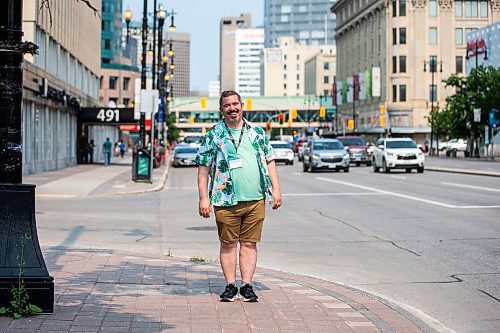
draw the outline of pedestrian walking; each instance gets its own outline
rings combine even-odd
[[[125,154],[126,147],[125,143],[121,140],[119,140],[118,145],[120,156],[123,160],[124,156],[124,152]]]
[[[257,302],[258,298],[253,289],[252,282],[257,262],[257,242],[260,242],[265,214],[265,199],[267,195],[273,209],[280,208],[282,201],[279,180],[273,150],[263,128],[253,125],[243,118],[243,104],[240,95],[234,91],[226,91],[221,94],[219,101],[219,109],[223,118],[204,137],[195,160],[198,166],[199,215],[208,219],[211,214],[211,206],[213,206],[220,244],[220,257],[221,267],[227,284],[224,291],[220,296],[220,301],[234,301],[239,294],[244,302]],[[236,288],[236,274],[239,246],[239,266],[241,277],[241,288]]]
[[[104,156],[104,162],[105,166],[108,166],[110,164],[112,149],[113,144],[112,143],[109,138],[108,136],[103,144],[102,149]]]

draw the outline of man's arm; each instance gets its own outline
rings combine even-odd
[[[198,181],[199,203],[199,215],[205,218],[209,218],[211,210],[209,197],[208,196],[208,188],[209,176],[210,168],[199,164],[198,169]]]
[[[282,204],[282,200],[280,186],[279,182],[277,169],[276,164],[274,160],[272,160],[267,163],[268,170],[270,177],[271,183],[273,188],[272,195],[273,193],[274,200],[272,204],[272,209],[276,209],[280,207]]]

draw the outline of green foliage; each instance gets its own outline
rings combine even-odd
[[[24,272],[24,254],[25,242],[31,239],[31,237],[25,234],[21,239],[21,247],[20,245],[21,253],[17,256],[18,264],[18,281],[17,286],[13,285],[11,289],[11,296],[10,307],[6,308],[4,307],[0,308],[0,315],[10,315],[17,319],[27,315],[41,313],[42,309],[35,305],[29,303],[29,296],[25,287],[24,279],[22,279]]]
[[[173,113],[169,112],[166,118],[166,122],[168,127],[167,137],[167,141],[170,142],[175,142],[179,139],[180,130],[176,125],[176,118],[175,113]]]
[[[463,77],[453,74],[447,79],[443,81],[447,87],[455,88],[455,94],[447,97],[445,110],[440,110],[438,114],[431,112],[429,121],[439,134],[447,136],[451,138],[464,138],[469,137],[472,129],[478,135],[484,133],[484,126],[488,124],[488,115],[491,108],[498,108],[500,105],[500,70],[492,66],[486,67],[480,66],[477,68],[473,69],[468,77]],[[473,122],[474,117],[472,112],[474,108],[481,108],[481,120],[479,124]]]

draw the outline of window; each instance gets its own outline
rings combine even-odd
[[[392,44],[395,45],[397,44],[397,30],[398,29],[394,28],[392,30]]]
[[[123,89],[124,91],[128,91],[129,89],[130,78],[123,78]]]
[[[406,56],[400,56],[399,59],[399,72],[402,73],[406,73]]]
[[[463,9],[462,2],[460,1],[455,1],[455,16],[458,17],[462,17],[463,15]]]
[[[478,15],[478,5],[477,1],[466,1],[464,2],[465,6],[465,17],[477,17]]]
[[[287,78],[287,74],[284,74],[283,77],[284,80],[288,79]]]
[[[105,39],[104,42],[104,49],[106,50],[110,50],[111,48],[111,41],[109,39]]]
[[[114,76],[110,76],[109,79],[109,89],[114,90],[116,89],[116,82],[117,84],[118,77]]]
[[[297,80],[300,80],[300,74],[297,74],[296,77]]]
[[[488,16],[488,5],[487,1],[481,1],[480,4],[480,17],[483,18],[487,18]]]
[[[287,65],[285,63],[284,65],[284,70],[288,69],[287,68]]]
[[[296,60],[300,60],[300,56],[298,53],[296,56]]]
[[[406,85],[400,85],[399,88],[399,95],[400,93],[399,100],[401,102],[406,102]]]
[[[462,45],[463,43],[463,29],[461,28],[455,28],[455,45]]]
[[[399,28],[399,32],[400,34],[399,39],[399,43],[402,44],[406,44],[406,28]]]
[[[399,0],[399,16],[404,16],[402,17],[406,16],[406,0]]]
[[[430,56],[429,59],[429,71],[432,72],[436,73],[437,71],[437,64],[438,66],[437,56]]]
[[[284,60],[287,60],[287,56],[288,55],[284,54]]]
[[[463,73],[463,57],[461,56],[456,56],[456,62],[455,60],[456,66],[456,73]]]
[[[392,0],[392,17],[396,17],[397,15],[397,0]]]
[[[397,73],[397,58],[398,57],[394,56],[392,58],[392,73]]]
[[[127,107],[129,107],[130,103],[130,99],[128,98],[124,98],[123,100],[123,104]]]
[[[300,89],[300,85],[298,82],[296,85],[296,89],[299,90]]]
[[[437,0],[429,0],[429,16],[432,17],[436,17],[437,15]]]
[[[324,62],[323,67],[324,70],[329,70],[329,62]]]
[[[397,102],[397,85],[393,85],[392,88],[392,102]]]
[[[101,76],[99,80],[99,88],[102,89],[103,87],[102,88],[103,80],[103,76]]]
[[[429,29],[429,44],[432,45],[437,45],[438,40],[437,39],[437,29],[436,27],[432,27],[430,28]]]
[[[327,84],[329,83],[329,76],[324,76],[323,81],[326,85]]]
[[[300,64],[297,64],[296,66],[296,70],[300,70]]]

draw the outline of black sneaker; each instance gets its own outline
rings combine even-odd
[[[226,287],[224,292],[220,295],[220,299],[219,300],[223,302],[233,302],[235,299],[238,293],[238,288],[233,284],[228,284]]]
[[[246,284],[240,288],[240,294],[242,297],[244,302],[258,302],[258,297],[253,290],[253,289],[252,285],[248,284]]]

